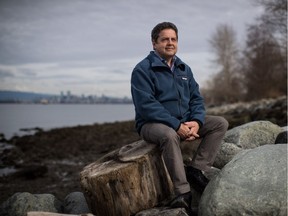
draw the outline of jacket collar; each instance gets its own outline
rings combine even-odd
[[[149,60],[151,64],[152,69],[154,67],[169,67],[163,62],[162,62],[160,58],[156,55],[154,51],[151,51],[149,55],[147,57]],[[181,59],[176,56],[175,62],[174,63],[176,68],[180,68],[181,70],[185,70],[185,64]]]

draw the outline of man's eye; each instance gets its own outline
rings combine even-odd
[[[168,38],[164,38],[160,41],[164,42],[168,41],[172,40],[170,41],[176,42],[178,40],[175,38],[170,38],[172,39]]]

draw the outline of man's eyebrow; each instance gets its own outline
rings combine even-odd
[[[173,39],[177,39],[177,37],[171,37],[165,36],[167,37],[160,37],[163,39],[167,39],[172,38]]]

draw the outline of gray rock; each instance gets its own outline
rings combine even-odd
[[[170,209],[168,208],[153,208],[151,209],[145,210],[137,213],[135,216],[188,216],[185,209],[181,208]]]
[[[225,142],[229,143],[233,143],[237,145],[237,146],[245,149],[249,149],[257,147],[262,145],[274,143],[276,138],[278,134],[282,132],[282,130],[279,126],[272,123],[268,121],[254,121],[234,128],[226,132],[224,139]]]
[[[239,103],[227,104],[222,106],[208,107],[207,110],[207,114],[221,116],[225,117],[228,121],[231,128],[253,121],[260,120],[265,120],[273,122],[278,125],[282,125],[287,124],[287,96],[280,96],[282,97],[267,99],[262,99],[262,100],[245,103],[241,102]]]
[[[282,216],[287,215],[287,145],[264,145],[251,150],[245,150],[236,155],[222,170],[218,176],[210,181],[205,190],[201,198],[199,206],[199,215],[205,216],[212,215],[220,216],[225,215],[275,215]]]
[[[209,181],[214,178],[219,174],[221,170],[217,168],[212,166],[210,170],[208,171],[202,171],[204,175]]]
[[[288,131],[284,131],[280,133],[279,133],[277,137],[276,136],[275,144],[287,144],[287,137]]]
[[[221,169],[230,161],[231,161],[236,154],[243,150],[243,149],[232,143],[229,143],[223,142],[220,147],[219,151],[215,159],[213,166],[217,167],[217,168]]]
[[[0,209],[0,215],[3,216],[23,216],[27,214],[27,212],[32,211],[43,211],[57,213],[61,212],[61,203],[54,195],[48,194],[32,194],[25,192],[21,193],[17,193],[13,195],[6,201],[1,204]]]
[[[81,192],[72,192],[65,197],[63,205],[64,213],[71,214],[78,214],[91,213],[91,211],[90,211],[83,193]]]

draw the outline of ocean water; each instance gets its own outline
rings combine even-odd
[[[135,113],[133,104],[61,104],[50,104],[46,105],[38,104],[0,104],[0,133],[4,134],[5,138],[10,139],[11,137],[16,135],[21,136],[25,134],[30,134],[35,132],[32,130],[24,130],[27,129],[40,128],[46,130],[56,128],[84,125],[90,125],[96,123],[102,123],[120,121],[133,120]]]

